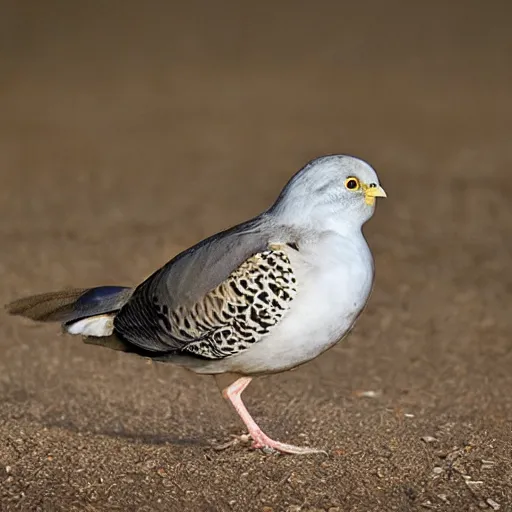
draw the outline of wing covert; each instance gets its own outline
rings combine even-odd
[[[182,350],[209,359],[217,359],[232,355],[248,348],[270,332],[286,313],[296,293],[296,279],[286,252],[282,250],[268,250],[257,254],[247,260],[224,281],[191,308],[179,308],[171,312],[169,325],[174,337],[182,339],[185,343]]]
[[[207,239],[180,254],[138,286],[129,301],[119,312],[114,321],[115,332],[123,339],[141,349],[159,354],[185,351],[203,357],[223,357],[236,350],[235,336],[249,344],[264,336],[264,331],[277,323],[288,299],[294,295],[294,276],[286,252],[269,249],[269,230],[261,219],[255,219]],[[259,319],[262,324],[253,331],[247,326]],[[250,322],[241,320],[248,314]],[[264,299],[270,299],[270,304],[264,305]],[[257,287],[263,287],[257,295]]]

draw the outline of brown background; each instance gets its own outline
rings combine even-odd
[[[290,175],[308,160],[323,153],[344,152],[360,155],[376,167],[389,196],[365,230],[376,258],[378,280],[369,306],[349,340],[297,371],[255,381],[245,396],[250,409],[268,433],[282,440],[328,448],[329,456],[292,457],[270,456],[237,446],[218,453],[209,444],[242,432],[242,426],[220,396],[212,379],[90,346],[60,335],[57,326],[34,325],[2,315],[0,323],[0,509],[32,511],[299,511],[478,510],[512,510],[512,388],[511,293],[512,37],[509,1],[399,2],[200,2],[195,0],[182,3],[33,1],[2,2],[0,21],[0,251],[1,303],[23,295],[76,285],[135,284],[179,251],[206,236],[266,209]],[[374,399],[357,396],[360,389],[380,392]]]

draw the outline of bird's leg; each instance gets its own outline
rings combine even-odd
[[[258,426],[246,408],[241,398],[242,393],[252,380],[252,377],[241,377],[223,390],[222,394],[233,406],[246,426],[253,441],[252,448],[256,449],[265,448],[275,450],[284,453],[297,454],[324,453],[324,451],[312,448],[295,446],[275,441],[268,437]]]

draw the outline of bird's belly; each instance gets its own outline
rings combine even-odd
[[[310,285],[299,290],[286,317],[272,330],[270,334],[249,349],[229,359],[233,370],[248,374],[277,372],[292,368],[313,359],[332,346],[346,335],[363,309],[371,292],[373,277],[373,269],[369,266],[356,265],[354,269],[344,266],[340,268],[332,267],[316,275],[314,279],[309,279]]]

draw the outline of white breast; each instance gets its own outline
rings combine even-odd
[[[289,312],[267,337],[261,340],[249,349],[225,360],[225,371],[239,371],[247,374],[265,372],[281,371],[299,365],[316,357],[336,343],[349,331],[368,300],[373,282],[373,262],[371,254],[363,235],[347,238],[331,233],[326,235],[309,246],[301,246],[299,254],[291,250],[289,256],[297,276],[298,290]]]

